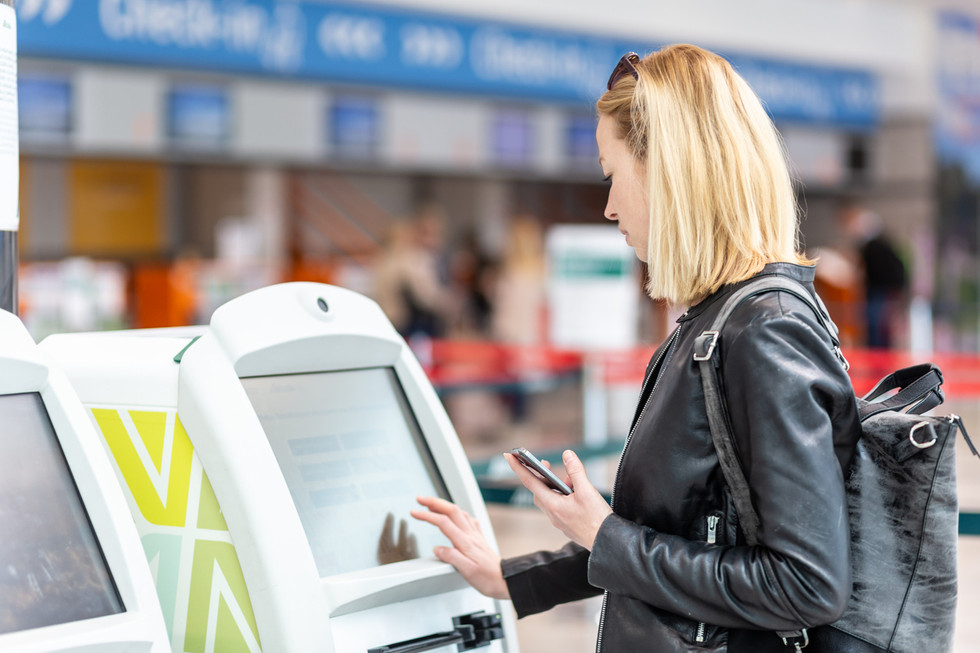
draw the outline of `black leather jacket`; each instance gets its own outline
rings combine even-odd
[[[606,653],[697,651],[788,651],[775,633],[832,622],[841,615],[850,593],[849,540],[844,480],[860,429],[851,382],[832,351],[830,339],[809,307],[789,293],[774,291],[750,298],[730,316],[720,339],[724,393],[739,454],[761,522],[757,547],[743,543],[710,434],[698,368],[692,358],[695,338],[711,324],[726,295],[742,284],[733,284],[686,311],[674,332],[653,356],[615,482],[611,514],[601,526],[591,552],[571,543],[558,552],[542,552],[503,561],[502,567],[518,616],[540,612],[558,604],[606,592],[596,650]],[[761,274],[786,275],[804,283],[813,293],[814,268],[784,263],[769,264]]]

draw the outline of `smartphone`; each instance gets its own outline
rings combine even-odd
[[[525,448],[520,447],[512,449],[510,453],[516,457],[519,462],[538,476],[547,485],[552,489],[568,496],[574,491],[559,478],[535,456]]]

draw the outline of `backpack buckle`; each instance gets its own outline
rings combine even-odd
[[[922,421],[915,424],[909,431],[909,440],[912,445],[919,449],[925,449],[934,445],[937,441],[938,437],[935,431],[927,421]],[[931,440],[920,441],[916,436],[916,431],[927,428],[931,434]]]
[[[719,335],[718,331],[710,331],[705,331],[695,339],[694,347],[695,351],[693,358],[696,361],[701,362],[710,360],[716,347]]]
[[[800,652],[809,645],[809,639],[807,629],[803,629],[800,631],[795,633],[791,633],[786,636],[780,636],[785,647],[793,646],[796,653]],[[803,640],[801,644],[800,640],[801,636]]]

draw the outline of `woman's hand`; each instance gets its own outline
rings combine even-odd
[[[612,511],[607,502],[588,480],[583,464],[574,452],[567,450],[563,454],[563,460],[568,476],[565,482],[575,491],[570,495],[563,495],[553,490],[509,453],[504,454],[509,464],[526,488],[533,493],[535,505],[548,516],[553,525],[573,541],[591,551],[601,524]]]
[[[473,587],[486,596],[499,599],[510,599],[509,591],[503,577],[501,567],[501,558],[486,540],[476,519],[454,504],[439,498],[431,497],[418,497],[418,502],[429,510],[414,510],[410,512],[413,517],[437,526],[452,543],[452,547],[436,546],[433,553],[439,560],[451,564]]]

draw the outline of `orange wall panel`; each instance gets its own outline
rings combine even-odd
[[[128,256],[160,253],[164,250],[163,199],[164,174],[161,164],[129,161],[77,161],[70,164],[68,197],[69,249],[73,254]]]

